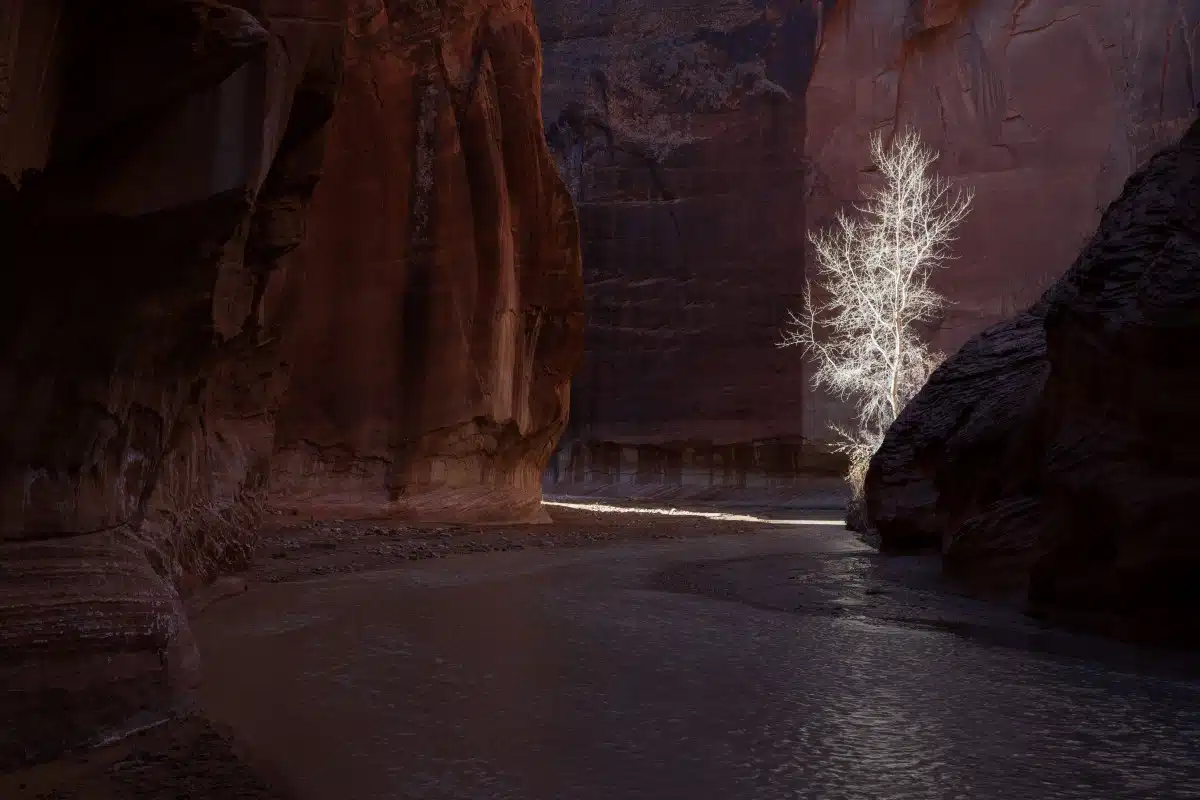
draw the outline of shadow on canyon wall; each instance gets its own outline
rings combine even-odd
[[[978,189],[978,208],[946,287],[963,320],[947,320],[939,340],[950,348],[1023,304],[1067,264],[1136,165],[1183,130],[1195,104],[1191,39],[1197,2],[1142,4],[1120,16],[1097,6],[1069,16],[1055,0],[716,3],[620,9],[580,0],[539,0],[541,38],[528,1],[472,0],[452,6],[377,0],[11,0],[0,7],[0,236],[7,262],[0,302],[0,769],[158,721],[190,702],[200,668],[184,600],[223,571],[246,566],[266,503],[300,514],[482,521],[542,520],[540,480],[573,406],[574,427],[556,461],[555,489],[657,486],[719,497],[726,488],[768,498],[831,490],[835,468],[818,441],[837,405],[807,391],[803,365],[772,347],[775,327],[803,284],[803,233],[858,192],[870,129],[913,123],[943,152],[945,171]],[[882,533],[944,543],[948,566],[980,565],[1024,587],[1034,608],[1141,620],[1194,607],[1194,548],[1183,513],[1196,474],[1187,414],[1197,406],[1190,361],[1165,361],[1165,348],[1192,342],[1195,147],[1191,132],[1132,181],[1075,267],[1034,307],[950,360],[892,435],[875,472],[875,520]],[[941,456],[889,456],[946,434],[931,429],[956,408],[984,424],[956,431]],[[986,404],[970,376],[947,390],[986,340],[1012,344],[984,359],[996,375]],[[588,347],[572,404],[569,380],[584,350],[583,255],[587,270]],[[911,501],[888,500],[888,479]]]
[[[70,0],[15,0],[0,9],[0,216],[6,260],[0,331],[0,680],[6,694],[0,718],[0,765],[49,757],[66,748],[153,721],[189,702],[198,664],[182,600],[221,571],[245,566],[265,501],[299,512],[475,520],[534,520],[542,516],[538,479],[568,415],[568,381],[581,348],[582,290],[575,212],[542,136],[539,44],[529,4],[475,3],[447,17],[434,6],[335,0],[131,0],[101,4]]]

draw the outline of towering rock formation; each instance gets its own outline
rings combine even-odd
[[[5,266],[0,335],[0,607],[0,764],[48,755],[66,746],[154,719],[186,696],[197,662],[179,595],[245,558],[270,458],[277,359],[259,302],[276,279],[278,258],[296,244],[309,194],[319,171],[324,124],[332,110],[341,61],[342,13],[336,4],[307,4],[308,18],[280,20],[208,0],[90,4],[19,0],[0,11],[0,158],[5,192],[0,209]]]
[[[866,486],[867,516],[886,544],[940,545],[947,570],[981,588],[1016,593],[1035,612],[1123,636],[1162,642],[1200,643],[1200,586],[1200,541],[1194,532],[1194,498],[1200,489],[1200,437],[1192,421],[1200,407],[1200,372],[1187,355],[1200,341],[1200,124],[1194,122],[1178,144],[1167,148],[1131,178],[1072,267],[1031,309],[974,337],[940,368],[898,419],[872,463]]]
[[[562,477],[606,481],[621,467],[623,481],[728,483],[761,469],[768,483],[787,484],[786,474],[813,468],[810,444],[825,439],[828,422],[842,415],[838,404],[810,391],[798,351],[774,351],[778,328],[803,281],[803,228],[827,225],[832,212],[855,201],[869,180],[868,135],[911,124],[941,153],[940,172],[976,189],[975,211],[960,233],[959,259],[937,279],[954,302],[934,337],[946,351],[1033,301],[1069,264],[1132,169],[1185,128],[1195,101],[1198,1],[1082,4],[1068,0],[778,0],[766,3],[595,3],[584,0],[538,0],[547,56],[547,128],[579,197],[590,311],[585,360],[574,393],[573,435],[561,457]],[[701,460],[705,443],[739,443],[716,456]]]
[[[568,381],[582,350],[582,294],[577,225],[572,204],[544,142],[540,108],[540,45],[529,4],[473,0],[447,14],[438,2],[390,3],[352,2],[345,85],[333,124],[325,178],[317,192],[308,240],[299,255],[299,278],[280,302],[288,331],[286,347],[293,381],[280,423],[273,484],[277,500],[306,510],[462,519],[532,519],[541,516],[539,477],[567,421]]]
[[[574,218],[545,146],[537,103],[538,47],[528,6],[473,1],[441,15],[428,3],[348,4],[343,0],[123,0],[106,3],[10,0],[0,7],[0,237],[5,260],[0,349],[0,769],[157,720],[187,702],[198,668],[182,598],[219,572],[246,562],[273,469],[287,501],[317,466],[296,453],[344,443],[353,468],[390,462],[355,488],[370,501],[439,483],[478,489],[457,515],[529,516],[538,474],[566,415],[566,383],[579,347],[581,292]],[[323,169],[330,117],[335,117],[329,185],[310,214],[309,201]],[[348,41],[350,74],[341,106],[334,113]],[[308,228],[314,240],[304,254],[292,254]],[[296,392],[279,413],[293,368]]]
[[[799,465],[803,391],[795,353],[774,349],[780,322],[801,288],[805,219],[803,158],[806,84],[812,65],[818,18],[811,3],[697,2],[600,3],[593,0],[537,0],[546,56],[544,103],[549,138],[580,208],[588,302],[587,357],[575,381],[571,432],[560,458],[561,481],[679,483],[705,489],[762,477],[787,482]]]

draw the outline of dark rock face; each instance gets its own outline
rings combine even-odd
[[[0,765],[42,756],[150,720],[185,701],[197,664],[179,594],[246,560],[271,449],[278,359],[259,301],[277,275],[278,258],[293,246],[320,163],[324,122],[332,108],[341,60],[342,10],[309,4],[307,20],[284,20],[207,0],[78,4],[25,0],[0,11],[0,157],[6,185],[0,216],[6,268],[0,315],[0,623]]]
[[[1048,367],[1045,358],[1044,305],[1039,305],[1007,322],[1000,323],[970,340],[941,366],[898,418],[873,461],[869,479],[868,503],[871,526],[886,532],[884,543],[890,546],[942,545],[943,532],[961,523],[963,511],[939,503],[941,485],[958,479],[979,487],[1006,486],[1010,481],[1010,466],[997,457],[1008,445],[1009,433],[1028,419],[1044,384]],[[969,503],[978,502],[971,493]]]
[[[782,0],[774,2],[600,4],[586,0],[538,0],[546,43],[546,115],[551,138],[580,203],[589,309],[585,362],[575,386],[572,435],[565,440],[558,476],[588,475],[587,486],[615,480],[690,487],[689,474],[705,486],[794,489],[799,475],[826,470],[817,447],[844,413],[840,403],[811,389],[799,352],[773,350],[778,330],[803,283],[804,228],[826,225],[832,213],[856,201],[869,181],[869,134],[911,125],[942,154],[938,171],[976,190],[976,204],[955,247],[960,258],[935,279],[953,302],[933,338],[946,352],[1033,302],[1073,259],[1132,170],[1186,128],[1195,102],[1198,3],[1194,0],[1083,5],[1069,0]]]
[[[310,511],[334,511],[341,516],[379,513],[458,520],[522,520],[542,517],[540,476],[568,417],[568,380],[582,352],[583,296],[576,215],[544,141],[540,108],[540,47],[529,4],[475,0],[447,15],[438,4],[364,2],[352,3],[346,79],[332,129],[324,179],[316,194],[308,240],[298,254],[297,273],[277,305],[288,330],[286,351],[293,368],[291,388],[281,417],[272,485],[277,501]]]
[[[448,484],[467,498],[456,507],[439,497],[444,516],[529,516],[538,496],[537,478],[567,415],[567,381],[580,347],[582,297],[574,213],[546,149],[537,100],[540,60],[529,6],[469,3],[444,16],[433,7],[320,0],[129,0],[107,3],[13,0],[0,7],[0,237],[5,259],[0,324],[0,769],[153,722],[187,703],[198,669],[183,600],[220,572],[246,563],[274,469],[279,500],[298,503],[299,489],[326,479],[326,461],[300,458],[346,446],[351,469],[387,468],[352,485],[362,505],[403,513],[388,497]],[[309,207],[325,163],[330,126],[329,186]],[[339,102],[347,46],[350,58],[345,96]],[[280,412],[294,370],[294,391]],[[311,247],[294,254],[310,231]]]
[[[546,56],[544,107],[549,139],[579,206],[588,297],[587,355],[573,386],[572,431],[560,456],[560,478],[685,485],[697,489],[788,484],[801,459],[802,383],[796,352],[774,349],[778,328],[803,281],[805,92],[818,20],[812,3],[650,3],[613,12],[609,4],[583,0],[537,0]]]
[[[947,569],[982,586],[1022,591],[1033,611],[1131,638],[1196,643],[1200,638],[1195,612],[1200,604],[1200,543],[1192,533],[1193,499],[1200,486],[1200,440],[1189,420],[1200,406],[1200,374],[1185,356],[1200,340],[1200,125],[1195,122],[1177,145],[1165,149],[1134,175],[1104,215],[1098,231],[1070,270],[1027,312],[972,339],[939,369],[889,433],[867,477],[867,513],[885,544],[939,543]]]

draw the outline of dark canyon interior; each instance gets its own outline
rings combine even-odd
[[[942,154],[938,171],[974,187],[977,202],[938,286],[953,302],[928,335],[951,355],[891,429],[867,476],[866,521],[885,549],[939,551],[946,574],[1048,620],[1124,638],[1191,648],[1200,643],[1200,553],[1189,502],[1200,488],[1200,370],[1190,358],[1200,344],[1200,129],[1196,123],[1198,0],[1087,5],[1045,0],[749,0],[629,3],[585,0],[8,0],[0,4],[0,607],[0,770],[43,761],[189,708],[204,664],[194,641],[188,601],[221,576],[248,568],[270,515],[459,524],[546,522],[543,493],[688,501],[844,500],[826,429],[846,416],[844,404],[809,387],[810,369],[796,350],[775,348],[781,324],[804,290],[806,236],[870,185],[868,135],[911,124]]]

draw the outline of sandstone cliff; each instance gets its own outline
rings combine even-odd
[[[1122,195],[1107,210],[1093,238],[1067,273],[1028,311],[977,336],[946,362],[898,419],[872,463],[866,487],[867,516],[886,544],[938,544],[948,570],[981,588],[1017,593],[1033,612],[1127,637],[1166,642],[1200,642],[1195,616],[1199,603],[1200,546],[1193,532],[1194,498],[1200,487],[1200,439],[1191,420],[1200,404],[1200,378],[1188,354],[1200,339],[1200,121],[1128,180]]]
[[[753,1],[610,3],[591,0],[537,0],[546,56],[544,98],[548,136],[580,209],[588,303],[586,358],[574,383],[573,428],[561,460],[562,483],[617,481],[695,486],[787,483],[799,466],[803,390],[793,354],[772,348],[780,321],[802,284],[805,95],[818,19],[809,2],[764,6]]]
[[[869,133],[911,124],[943,154],[939,171],[976,189],[976,205],[956,249],[961,257],[938,280],[954,302],[934,337],[946,351],[1032,302],[1068,265],[1132,170],[1185,127],[1193,109],[1200,1],[1080,3],[1069,0],[788,0],[766,3],[597,3],[586,0],[537,0],[546,51],[546,119],[550,136],[579,201],[589,299],[587,351],[576,386],[572,433],[559,460],[562,485],[619,480],[676,484],[789,486],[789,476],[821,468],[809,444],[825,439],[828,421],[841,417],[839,405],[811,391],[797,351],[774,351],[780,323],[803,283],[803,233],[858,198],[861,185],[869,180]]]
[[[279,20],[215,2],[76,4],[23,0],[0,11],[0,156],[6,189],[0,214],[5,263],[0,370],[0,679],[5,695],[0,722],[0,764],[40,756],[159,716],[186,696],[197,662],[179,594],[245,559],[271,447],[275,356],[258,302],[276,276],[275,264],[292,245],[319,167],[324,123],[332,109],[342,44],[340,12],[323,21],[315,4],[306,20]]]
[[[347,3],[343,0],[124,0],[108,3],[13,0],[0,7],[0,226],[6,266],[0,327],[0,769],[150,722],[187,703],[198,665],[182,601],[220,571],[245,563],[272,476],[280,498],[297,505],[337,467],[360,476],[333,486],[334,499],[396,512],[395,496],[447,485],[470,495],[444,515],[527,517],[538,496],[536,478],[567,415],[567,380],[579,348],[581,293],[574,212],[545,146],[538,107],[539,51],[528,5],[468,2],[443,15],[429,4]],[[322,170],[330,180],[309,209]]]
[[[1084,3],[1068,0],[857,0],[837,4],[823,17],[813,75],[808,88],[808,125],[805,154],[811,165],[809,211],[814,224],[823,221],[831,211],[855,199],[869,161],[868,133],[913,125],[941,155],[938,171],[975,189],[977,201],[956,248],[961,259],[941,273],[941,285],[954,302],[940,328],[938,342],[951,351],[975,333],[1032,303],[1074,258],[1131,172],[1160,147],[1176,139],[1191,120],[1199,67],[1194,58],[1200,1]]]
[[[582,350],[582,293],[577,226],[573,207],[544,142],[540,108],[540,45],[529,4],[482,0],[458,6],[449,15],[436,3],[388,3],[352,2],[345,83],[332,127],[324,180],[317,189],[308,240],[298,255],[296,279],[280,301],[293,380],[280,422],[272,484],[277,501],[308,511],[345,515],[390,513],[446,519],[536,519],[542,514],[539,477],[565,425],[569,406],[568,381]]]

